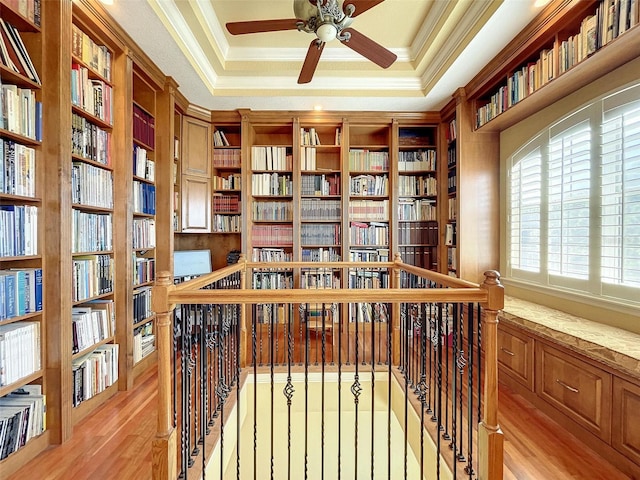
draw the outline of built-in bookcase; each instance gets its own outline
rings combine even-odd
[[[70,168],[71,200],[70,222],[67,227],[71,229],[71,310],[66,321],[70,322],[71,375],[72,385],[70,401],[74,408],[72,417],[76,423],[102,401],[101,396],[115,394],[118,377],[119,345],[116,340],[115,303],[115,279],[118,274],[114,252],[114,213],[115,197],[112,147],[113,118],[112,50],[88,26],[74,17],[71,38],[71,130],[70,134],[71,148]],[[106,377],[97,373],[107,371]]]
[[[438,266],[438,200],[437,149],[436,145],[437,131],[436,127],[403,125],[398,128],[398,174],[396,179],[398,194],[397,216],[398,214],[397,249],[404,262],[427,269],[437,270]]]
[[[0,61],[0,165],[0,353],[0,407],[4,411],[0,423],[0,453],[0,471],[11,468],[10,464],[32,452],[43,450],[49,435],[43,420],[45,407],[44,396],[47,385],[44,345],[40,338],[47,329],[43,277],[44,205],[42,197],[44,185],[44,164],[42,156],[42,86],[40,81],[42,70],[40,11],[34,11],[35,2],[28,11],[26,2],[13,8],[3,4],[0,13],[0,29],[10,57],[4,63]],[[33,412],[34,420],[20,437],[6,427],[12,425],[26,426],[21,417],[24,410]],[[17,398],[18,391],[28,394]],[[11,356],[6,352],[20,352]]]
[[[155,277],[156,247],[156,94],[159,89],[146,74],[143,69],[134,64],[132,83],[133,100],[132,105],[132,189],[131,193],[132,215],[132,267],[131,290],[133,298],[132,313],[132,331],[131,344],[134,368],[145,368],[146,363],[142,360],[150,358],[155,351],[155,341],[154,314],[151,307],[151,290]]]
[[[349,125],[348,177],[348,236],[349,253],[348,261],[388,261],[390,257],[390,144],[391,129],[389,125]]]
[[[338,261],[343,259],[342,236],[342,131],[341,124],[315,124],[303,122],[300,127],[300,154],[299,158],[300,172],[300,261]],[[313,285],[333,284],[324,280]]]
[[[458,212],[457,199],[457,126],[456,118],[454,117],[445,122],[447,161],[446,170],[447,174],[446,199],[447,203],[446,214],[446,220],[442,223],[445,229],[444,236],[444,245],[446,249],[446,272],[452,276],[457,276],[458,257],[457,252],[457,210]]]
[[[240,237],[242,230],[242,161],[241,138],[241,126],[239,122],[235,123],[216,122],[214,117],[213,134],[213,153],[212,157],[213,165],[212,190],[213,194],[212,202],[212,232],[221,236],[220,242],[224,244],[226,252],[240,249]]]

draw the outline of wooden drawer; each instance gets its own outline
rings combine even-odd
[[[506,374],[526,387],[532,392],[534,389],[534,369],[533,364],[534,344],[534,340],[523,333],[499,323],[498,328],[498,360],[500,368],[500,373]]]
[[[626,381],[614,376],[613,388],[612,446],[621,453],[640,466],[640,386]]]
[[[577,423],[609,443],[611,435],[611,411],[612,375],[590,364],[541,342],[536,342],[535,354],[537,358],[536,365],[536,393],[545,400],[572,419]]]

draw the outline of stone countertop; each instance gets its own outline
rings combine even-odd
[[[516,298],[505,296],[505,305],[503,310],[499,315],[499,320],[507,324],[514,324],[538,335],[607,365],[640,380],[640,335],[619,328],[613,327],[588,320],[557,310]]]

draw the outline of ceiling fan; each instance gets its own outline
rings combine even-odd
[[[316,34],[310,45],[298,79],[299,84],[309,83],[312,79],[325,44],[330,41],[337,39],[345,45],[368,59],[383,68],[387,68],[395,62],[397,56],[368,37],[349,27],[355,18],[385,0],[316,0],[294,0],[294,13],[297,18],[235,22],[226,23],[227,30],[233,35],[287,30],[296,30]]]

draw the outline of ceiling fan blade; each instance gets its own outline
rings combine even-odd
[[[321,55],[325,45],[325,42],[323,42],[318,39],[314,39],[310,45],[301,70],[297,83],[300,84],[309,83],[312,79]]]
[[[387,68],[394,63],[397,58],[397,56],[393,53],[366,36],[351,28],[342,29],[342,33],[350,33],[349,41],[341,40],[344,45],[350,48],[383,68]]]
[[[385,0],[344,0],[343,9],[346,13],[346,7],[350,4],[354,6],[355,10],[352,16],[353,18],[365,12],[375,6],[383,2]]]
[[[297,23],[301,20],[295,19],[276,19],[274,20],[265,20],[236,22],[231,22],[226,24],[227,30],[233,35],[255,33],[289,30],[297,30]]]

